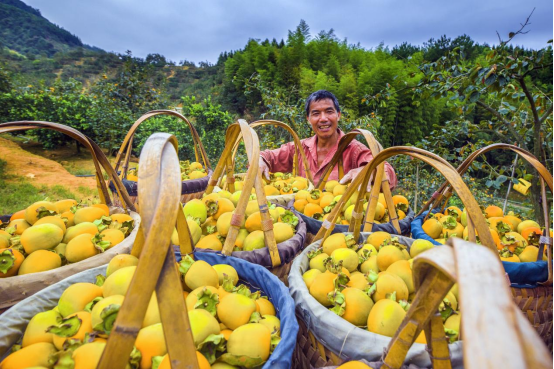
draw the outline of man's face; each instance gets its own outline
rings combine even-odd
[[[321,138],[330,138],[336,132],[341,113],[336,111],[332,99],[322,99],[322,100],[310,102],[308,119],[315,134]]]

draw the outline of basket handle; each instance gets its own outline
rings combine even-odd
[[[338,164],[339,174],[339,179],[341,179],[344,175],[343,155],[344,151],[348,146],[358,135],[362,135],[366,141],[371,152],[374,156],[383,150],[382,146],[370,131],[362,129],[354,129],[343,136],[339,141],[338,147],[333,157],[326,167],[316,187],[321,191],[323,190],[334,167]]]
[[[96,172],[96,176],[97,186],[101,202],[109,206],[113,205],[106,183],[103,178],[102,167],[114,184],[123,207],[132,211],[136,211],[134,206],[123,184],[117,174],[100,148],[95,142],[74,128],[64,125],[56,123],[41,121],[17,121],[15,122],[9,122],[0,124],[0,133],[32,129],[51,129],[67,135],[71,137],[77,141],[87,149],[91,153]]]
[[[384,366],[393,369],[401,368],[409,349],[422,330],[424,329],[432,363],[434,368],[451,368],[450,357],[441,317],[437,314],[438,306],[457,280],[459,287],[459,305],[463,315],[461,322],[461,330],[464,335],[464,366],[471,368],[496,368],[500,362],[507,369],[524,368],[552,368],[552,359],[547,349],[535,330],[519,310],[513,300],[504,276],[504,271],[495,253],[484,249],[482,246],[452,237],[447,243],[450,247],[435,248],[419,255],[414,259],[413,268],[414,281],[417,291],[412,304],[398,330],[387,348],[384,359]],[[481,296],[477,300],[470,296]]]
[[[357,187],[361,185],[360,194],[358,197],[358,203],[361,202],[365,194],[370,175],[376,168],[380,164],[390,157],[397,155],[407,155],[421,160],[430,165],[440,172],[451,184],[468,210],[468,218],[469,236],[473,242],[475,239],[474,226],[477,230],[482,244],[492,250],[496,250],[496,246],[484,217],[479,208],[479,206],[467,187],[456,170],[447,161],[440,157],[427,151],[413,147],[398,146],[386,149],[382,151],[369,163],[364,168],[361,173],[352,184],[348,188],[339,202],[333,209],[330,216],[331,220],[330,225],[324,222],[314,240],[325,239],[330,235],[341,207],[354,192]],[[371,194],[372,198],[378,197],[378,188],[374,187]],[[354,236],[357,240],[360,233],[360,229],[354,229]],[[374,221],[370,217],[369,221]]]
[[[273,228],[273,224],[270,217],[263,185],[261,174],[258,169],[259,163],[257,159],[259,156],[259,142],[257,134],[248,124],[245,120],[239,119],[237,123],[231,124],[228,128],[226,134],[226,145],[206,189],[206,194],[211,193],[223,175],[224,170],[226,171],[227,181],[230,191],[234,193],[234,178],[232,156],[234,146],[241,134],[244,140],[248,159],[250,164],[244,181],[244,185],[232,218],[229,231],[222,249],[222,254],[229,255],[232,253],[236,239],[240,230],[241,222],[245,215],[246,207],[253,187],[255,190],[258,204],[260,209],[262,230],[264,233],[265,243],[269,250],[270,256],[274,267],[281,265],[281,260],[278,251]]]
[[[290,133],[293,139],[295,146],[295,151],[293,161],[293,174],[294,176],[298,175],[299,171],[299,165],[298,154],[300,154],[301,160],[306,172],[307,179],[313,184],[313,177],[309,168],[308,162],[300,140],[298,136],[294,130],[288,125],[280,121],[274,120],[263,120],[259,120],[251,123],[249,126],[253,128],[261,126],[271,125],[283,128]],[[237,140],[233,149],[233,158],[237,157],[236,156],[241,138],[240,134]]]
[[[196,352],[184,299],[179,275],[175,266],[176,262],[170,239],[178,214],[182,212],[179,205],[181,193],[181,184],[179,160],[177,154],[177,141],[174,136],[163,133],[156,133],[148,139],[141,153],[139,164],[139,200],[142,205],[140,209],[141,221],[139,236],[135,241],[135,248],[142,250],[137,267],[100,360],[98,368],[104,369],[125,367],[144,318],[152,293],[156,291],[166,344],[172,368],[198,368]]]
[[[126,178],[129,165],[129,162],[132,150],[132,145],[135,133],[141,123],[152,117],[160,115],[167,115],[176,117],[186,123],[191,132],[196,161],[202,160],[205,168],[211,169],[211,167],[207,154],[199,136],[195,128],[186,117],[176,111],[170,110],[154,110],[144,114],[132,125],[122,143],[115,160],[115,170],[118,171],[119,167],[123,162],[121,174],[121,178]]]
[[[339,170],[339,175],[341,179],[344,174],[343,165],[343,153],[350,143],[355,139],[357,135],[362,135],[365,139],[371,152],[375,156],[383,150],[382,146],[370,131],[362,129],[354,129],[343,136],[339,142],[338,148],[333,157],[327,166],[317,186],[321,192],[324,188],[326,183],[334,167],[338,162]],[[380,186],[373,186],[379,189],[383,193],[389,214],[389,219],[399,235],[401,230],[397,213],[392,198],[389,181],[385,174],[385,163],[383,162],[377,167],[377,171],[374,183],[380,183]],[[368,219],[374,219],[375,212],[378,199],[378,191],[376,199],[371,198],[368,207],[364,224],[364,232],[371,232],[373,225],[373,221],[369,222]],[[363,201],[357,201],[353,214],[354,222],[350,224],[349,229],[350,232],[361,227],[362,215]],[[363,199],[363,196],[359,196],[358,199]]]
[[[511,150],[525,159],[537,170],[542,180],[546,181],[549,187],[551,192],[553,192],[553,177],[545,166],[531,153],[515,145],[500,143],[492,144],[477,150],[470,155],[459,165],[458,170],[461,176],[468,170],[475,159],[481,155],[493,150]],[[436,195],[429,200],[420,211],[418,214],[419,215],[430,208],[437,208],[444,198],[446,198],[445,203],[447,202],[451,194],[451,191],[448,182],[444,182],[441,186],[435,193]],[[545,220],[547,220],[549,216],[545,215]]]
[[[511,150],[526,160],[532,167],[536,169],[540,176],[541,192],[543,199],[546,199],[545,184],[550,188],[551,194],[553,191],[553,179],[552,175],[544,165],[531,153],[515,145],[501,143],[497,143],[482,148],[474,152],[466,158],[462,164],[458,167],[458,171],[461,177],[468,170],[473,162],[478,157],[490,151],[497,150]],[[437,208],[444,199],[443,210],[452,194],[452,189],[448,182],[444,182],[432,198],[427,202],[418,215],[430,208]],[[545,228],[543,236],[548,238],[550,229],[550,219],[548,209],[547,202],[543,200],[542,204],[543,216],[545,220]],[[542,260],[543,249],[546,245],[548,260],[552,260],[552,249],[547,245],[541,242],[539,249],[538,260]],[[549,277],[545,284],[551,285],[553,280],[552,265],[548,263]],[[424,218],[427,219],[430,213]]]

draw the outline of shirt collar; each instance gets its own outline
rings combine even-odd
[[[315,135],[309,138],[304,141],[305,145],[311,150],[315,150],[317,146],[317,135]],[[336,146],[338,146],[338,143],[340,140],[345,134],[340,128],[337,128],[339,135],[338,139],[336,143]]]

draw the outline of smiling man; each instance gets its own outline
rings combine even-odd
[[[320,90],[311,94],[306,101],[306,116],[314,131],[315,135],[309,138],[301,140],[302,147],[304,151],[315,182],[317,183],[322,175],[326,166],[330,162],[338,147],[339,140],[345,133],[338,128],[341,112],[337,98],[331,93],[325,90]],[[278,149],[262,151],[259,166],[263,175],[269,178],[269,172],[288,172],[292,171],[295,147],[293,142],[289,142]],[[373,156],[369,148],[354,139],[343,152],[343,161],[345,174],[340,183],[345,183],[355,178],[360,172],[364,165],[372,160]],[[385,171],[392,190],[397,184],[395,172],[391,165],[385,162]],[[338,180],[338,166],[334,166],[328,180]],[[305,169],[300,161],[299,175],[305,176]]]

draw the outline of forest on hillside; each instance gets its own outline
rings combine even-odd
[[[60,27],[52,23],[42,16],[39,10],[33,8],[18,0],[0,0],[0,18],[2,26],[0,29],[0,48],[7,46],[16,53],[22,55],[26,55],[34,59],[35,56],[51,57],[58,52],[66,52],[72,49],[79,48],[95,49],[83,44],[79,38]]]
[[[420,46],[405,43],[392,47],[381,45],[369,50],[338,39],[332,30],[322,31],[313,37],[307,24],[302,20],[296,29],[290,31],[286,40],[250,40],[243,49],[222,53],[216,64],[202,63],[198,66],[185,60],[175,63],[158,54],[152,54],[143,59],[133,56],[131,52],[117,54],[81,49],[35,58],[19,55],[5,48],[0,52],[0,121],[31,120],[46,120],[70,125],[84,132],[109,151],[116,151],[128,129],[139,116],[152,109],[178,108],[195,123],[212,161],[216,163],[224,144],[223,138],[226,127],[239,117],[251,121],[262,118],[277,119],[290,124],[302,138],[312,135],[303,113],[303,102],[308,94],[319,89],[327,89],[338,96],[343,112],[341,127],[345,132],[356,127],[370,130],[385,147],[396,145],[412,145],[431,150],[454,163],[461,161],[471,150],[493,142],[516,143],[532,152],[551,168],[552,161],[552,46],[545,41],[545,49],[527,50],[513,47],[510,38],[493,47],[475,42],[468,36],[432,38]],[[156,118],[144,123],[137,137],[136,154],[150,133],[157,131],[175,132],[181,143],[181,156],[191,157],[188,135],[171,118]],[[488,188],[498,188],[508,180],[518,181],[505,173],[512,160],[510,155],[501,154],[489,159],[494,166],[481,168]],[[56,147],[70,140],[52,132],[39,132],[38,137],[45,147]],[[290,139],[278,131],[268,130],[261,139],[265,147],[270,148]],[[527,167],[520,167],[519,178],[530,175]]]

